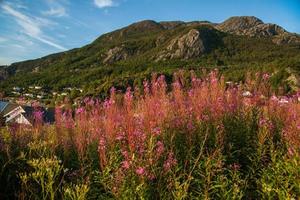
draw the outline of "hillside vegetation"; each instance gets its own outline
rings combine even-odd
[[[125,90],[128,84],[133,85],[140,85],[145,78],[150,78],[153,72],[164,74],[171,81],[172,74],[178,69],[200,71],[204,68],[217,68],[226,75],[226,79],[237,81],[244,80],[246,71],[256,72],[261,71],[266,71],[276,74],[273,86],[283,85],[289,87],[288,91],[292,88],[299,86],[300,64],[300,37],[296,34],[289,33],[279,26],[274,24],[266,24],[254,17],[233,17],[220,24],[216,24],[205,21],[185,22],[157,22],[148,20],[132,24],[127,27],[102,35],[92,43],[81,48],[47,56],[39,59],[15,63],[9,66],[0,67],[0,90],[9,92],[13,86],[24,87],[35,85],[46,87],[50,90],[60,91],[65,87],[80,87],[84,89],[83,95],[99,95],[108,94],[109,88],[114,87]],[[290,75],[297,78],[289,79]]]

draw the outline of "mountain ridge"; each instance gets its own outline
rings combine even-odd
[[[249,64],[260,65],[266,64],[274,66],[278,63],[281,68],[291,67],[297,69],[300,62],[300,36],[294,33],[290,33],[278,25],[266,23],[254,16],[243,16],[241,17],[232,17],[221,23],[212,23],[208,21],[194,21],[190,22],[176,21],[164,21],[158,22],[151,20],[144,20],[102,35],[88,45],[63,52],[50,55],[37,59],[19,62],[0,68],[0,89],[6,89],[15,84],[27,86],[33,84],[47,85],[51,88],[61,88],[68,85],[78,85],[75,80],[80,80],[82,84],[90,84],[83,77],[91,77],[93,84],[105,84],[105,91],[109,85],[119,80],[124,81],[121,77],[131,73],[131,76],[144,76],[156,70],[150,65],[167,66],[157,71],[162,72],[171,69],[179,68],[179,65],[201,65],[214,66],[223,65],[244,67]],[[23,82],[18,80],[22,76]],[[52,79],[46,76],[51,74]],[[283,60],[289,60],[285,64]],[[102,83],[107,81],[111,83]]]

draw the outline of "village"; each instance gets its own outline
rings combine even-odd
[[[0,97],[0,126],[8,124],[14,124],[33,125],[34,115],[36,105],[38,104],[39,110],[42,114],[43,120],[46,123],[54,123],[54,107],[57,102],[62,100],[66,98],[74,97],[83,92],[82,88],[75,88],[69,87],[63,88],[62,92],[52,91],[37,85],[33,85],[26,88],[15,86],[6,96],[2,95]]]
[[[60,92],[56,91],[52,91],[47,88],[42,87],[37,85],[32,85],[34,86],[29,86],[28,88],[24,88],[16,86],[12,88],[11,92],[7,95],[10,100],[16,100],[20,98],[30,101],[34,100],[38,100],[39,102],[47,104],[47,100],[52,99],[58,97],[65,97],[70,96],[75,93],[82,93],[84,89],[73,87],[66,87]]]

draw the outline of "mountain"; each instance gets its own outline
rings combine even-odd
[[[83,47],[43,57],[38,59],[15,63],[0,67],[0,89],[8,92],[13,86],[26,87],[33,85],[40,85],[52,90],[58,91],[65,87],[83,87],[86,94],[97,94],[107,92],[112,85],[123,88],[130,84],[141,84],[145,78],[149,78],[152,72],[163,73],[169,76],[179,68],[200,71],[204,68],[217,67],[227,75],[229,79],[240,80],[244,77],[244,72],[265,70],[278,73],[277,82],[287,79],[291,76],[296,77],[293,84],[299,84],[297,78],[300,72],[300,36],[294,33],[290,33],[276,24],[268,24],[255,17],[232,17],[221,23],[213,23],[206,21],[183,22],[181,21],[157,22],[150,20],[141,21],[115,31],[102,35],[90,44]]]
[[[232,17],[222,23],[217,25],[216,27],[218,30],[233,34],[240,35],[244,35],[254,37],[262,37],[266,38],[270,37],[274,43],[279,44],[289,43],[293,43],[300,44],[300,39],[299,35],[290,33],[281,27],[275,24],[265,23],[261,20],[257,18],[252,16],[253,17]]]

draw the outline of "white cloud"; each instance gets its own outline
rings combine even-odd
[[[98,7],[100,8],[111,7],[115,5],[113,1],[114,0],[94,0],[94,4]]]
[[[51,0],[47,0],[47,4],[49,5],[49,10],[45,11],[42,12],[43,15],[57,17],[64,17],[68,16],[66,9],[62,4],[62,3],[64,4],[68,2],[63,2]]]
[[[65,8],[62,6],[58,4],[55,5],[57,6],[50,7],[50,9],[46,11],[43,11],[42,14],[47,16],[51,16],[60,17],[68,16]]]
[[[30,17],[14,9],[10,6],[7,4],[3,4],[1,7],[4,11],[13,17],[16,21],[22,28],[22,32],[27,35],[43,43],[51,46],[60,50],[66,50],[66,48],[50,40],[52,40],[52,39],[43,34],[41,27],[46,26],[52,23],[52,22],[46,19],[40,18],[36,18]]]
[[[41,37],[36,37],[36,39],[44,43],[54,47],[60,50],[68,50],[66,48],[60,45],[53,42],[51,42],[51,41]]]

